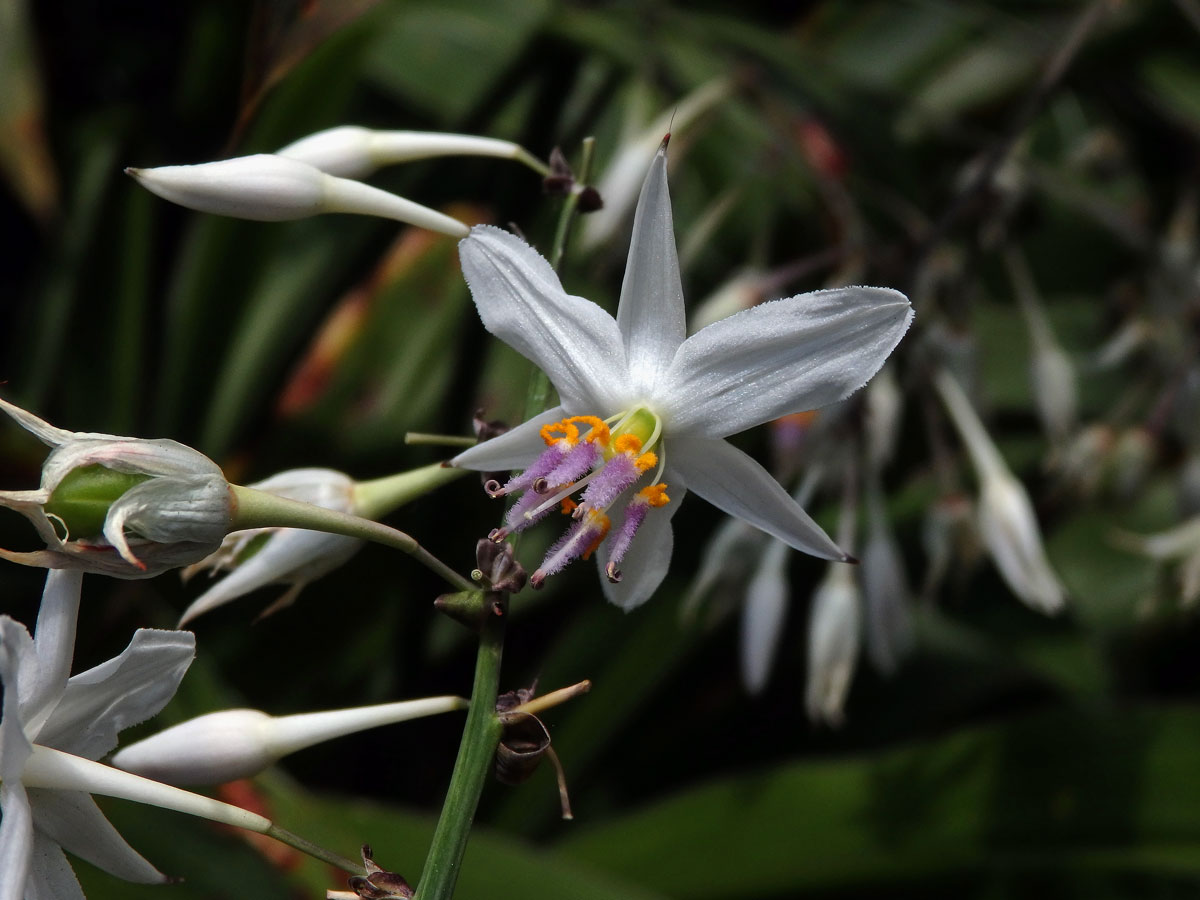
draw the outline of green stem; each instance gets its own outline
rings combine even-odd
[[[491,767],[503,727],[495,711],[504,638],[505,616],[488,616],[482,626],[471,703],[452,777],[414,900],[449,900],[455,887],[481,793]],[[555,270],[560,266],[578,205],[578,193],[573,193],[565,200],[557,225],[551,257]],[[545,410],[550,384],[544,373],[535,367],[531,376],[526,403],[526,419]],[[589,176],[594,149],[594,139],[584,139],[579,183],[584,185]]]
[[[364,868],[361,862],[356,862],[317,845],[273,823],[268,830],[263,833],[312,857],[353,875],[364,875]]]
[[[504,635],[504,616],[487,618],[481,632],[471,703],[450,784],[414,900],[450,900],[457,879],[481,792],[492,766],[492,762],[502,731],[502,726],[495,712]]]
[[[437,463],[420,468],[368,481],[356,483],[354,489],[355,507],[360,515],[369,519],[376,519],[386,515],[403,505],[439,487],[465,475],[470,470],[458,469]]]
[[[239,485],[230,485],[236,504],[229,531],[266,527],[291,527],[344,535],[378,543],[403,551],[440,576],[458,590],[475,590],[478,586],[459,574],[428,552],[410,535],[372,520],[281,497],[276,495]]]
[[[515,159],[533,170],[543,177],[549,176],[551,172],[550,166],[527,151],[523,148],[519,148],[516,154]]]
[[[404,441],[406,445],[428,445],[437,446],[470,447],[478,443],[477,439],[469,436],[433,434],[429,433],[407,432]]]
[[[580,194],[576,191],[572,191],[564,202],[556,228],[550,259],[552,265],[557,272],[560,267],[572,226],[576,217]],[[582,142],[581,162],[576,184],[581,187],[587,185],[593,160],[595,144],[595,137],[587,137]]]

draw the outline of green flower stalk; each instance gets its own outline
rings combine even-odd
[[[229,534],[214,553],[182,571],[185,579],[203,570],[226,574],[190,604],[178,623],[181,627],[198,617],[266,585],[285,584],[289,588],[263,612],[264,617],[290,605],[305,586],[348,562],[370,537],[343,533],[333,524],[334,533],[322,530],[319,511],[311,510],[317,518],[310,527],[289,527],[290,521],[268,518],[268,525],[240,529]],[[250,486],[248,490],[359,519],[375,519],[461,475],[462,471],[435,464],[361,483],[338,471],[321,468],[305,468],[284,471]]]

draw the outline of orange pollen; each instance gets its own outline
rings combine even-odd
[[[613,443],[614,448],[616,452],[626,452],[632,454],[638,453],[642,447],[642,440],[634,434],[628,433],[618,436]]]
[[[572,446],[578,441],[579,433],[578,427],[571,423],[571,419],[565,419],[558,422],[545,425],[540,430],[540,435],[547,446],[551,446],[564,440]]]
[[[637,497],[645,502],[653,508],[658,508],[667,504],[670,498],[666,494],[667,485],[663,482],[645,487],[639,491]]]
[[[601,529],[599,534],[581,555],[581,559],[588,560],[593,553],[597,549],[607,536],[611,527],[611,521],[609,517],[601,512],[592,510],[588,512],[589,525],[598,521]]]
[[[657,464],[658,459],[655,453],[648,452],[638,457],[635,461],[635,466],[639,472],[644,472]]]
[[[561,512],[565,515],[570,515],[572,511],[576,508],[578,504],[568,496],[561,501]]]

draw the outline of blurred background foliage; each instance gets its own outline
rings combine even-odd
[[[595,135],[600,178],[632,146],[638,178],[674,110],[672,189],[688,299],[713,311],[844,281],[894,286],[912,295],[919,314],[894,366],[906,399],[894,460],[883,473],[888,515],[913,584],[932,583],[914,602],[915,649],[890,679],[860,664],[838,729],[805,718],[807,607],[826,564],[790,554],[791,608],[767,688],[752,697],[739,685],[736,610],[748,576],[732,571],[689,619],[680,610],[721,517],[696,499],[679,520],[673,570],[654,600],[628,616],[603,603],[589,565],[515,599],[503,685],[553,687],[591,677],[594,692],[547,716],[570,782],[577,821],[561,823],[551,774],[486,791],[457,896],[546,898],[1193,896],[1200,892],[1200,622],[1181,600],[1177,572],[1120,547],[1120,533],[1161,531],[1200,511],[1197,243],[1200,5],[1196,0],[811,2],[761,7],[716,3],[399,0],[162,3],[0,0],[0,210],[6,234],[0,324],[4,395],[66,428],[181,439],[207,452],[243,483],[291,466],[326,465],[365,479],[438,459],[435,448],[405,446],[406,430],[467,433],[474,409],[514,421],[523,403],[528,364],[487,338],[474,316],[450,240],[345,217],[266,225],[192,214],[141,192],[120,170],[271,150],[332,124],[471,132],[516,140],[544,158],[556,144],[576,163],[582,137]],[[429,606],[441,586],[405,558],[371,547],[281,613],[257,622],[267,591],[197,621],[198,660],[157,726],[233,704],[279,714],[470,689],[472,644]],[[348,855],[368,841],[381,864],[416,878],[451,766],[462,721],[446,716],[309,749],[259,779],[220,792]],[[970,384],[998,446],[1032,495],[1069,606],[1053,618],[1022,607],[987,561],[956,531],[945,579],[932,579],[927,537],[974,500],[975,483],[925,377],[932,359]],[[89,897],[315,897],[339,881],[319,864],[170,813],[104,804],[134,846],[184,884],[147,890],[77,865]],[[546,249],[558,206],[528,171],[494,160],[437,160],[384,171],[374,183],[472,221],[512,222]],[[170,626],[197,589],[172,577],[124,583],[88,576],[76,668],[110,657],[138,625]],[[468,478],[390,518],[463,572],[498,512]],[[1030,328],[1008,258],[1027,261],[1026,281],[1079,378],[1079,417],[1054,441],[1039,422]],[[606,213],[577,233],[563,270],[568,289],[614,306],[629,231],[615,186]],[[0,429],[0,474],[6,487],[33,487],[43,451],[12,426]],[[32,622],[41,573],[3,567],[3,610]],[[33,538],[16,515],[0,519],[0,546],[28,550]],[[780,432],[759,429],[743,443],[767,461]],[[838,491],[819,494],[814,512],[832,529]],[[534,533],[521,549],[528,564],[550,536]]]

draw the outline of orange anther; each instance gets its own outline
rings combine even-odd
[[[635,461],[635,466],[639,472],[644,472],[657,464],[658,459],[655,453],[648,452],[638,457]]]
[[[641,450],[642,446],[642,439],[631,433],[627,433],[618,436],[612,444],[617,452],[627,452],[633,454]]]
[[[638,493],[638,497],[643,499],[647,504],[654,508],[658,508],[667,504],[670,498],[666,494],[667,485],[664,483],[658,483],[641,489]]]
[[[570,515],[577,506],[578,504],[571,497],[566,497],[561,501],[560,508],[563,515]]]

